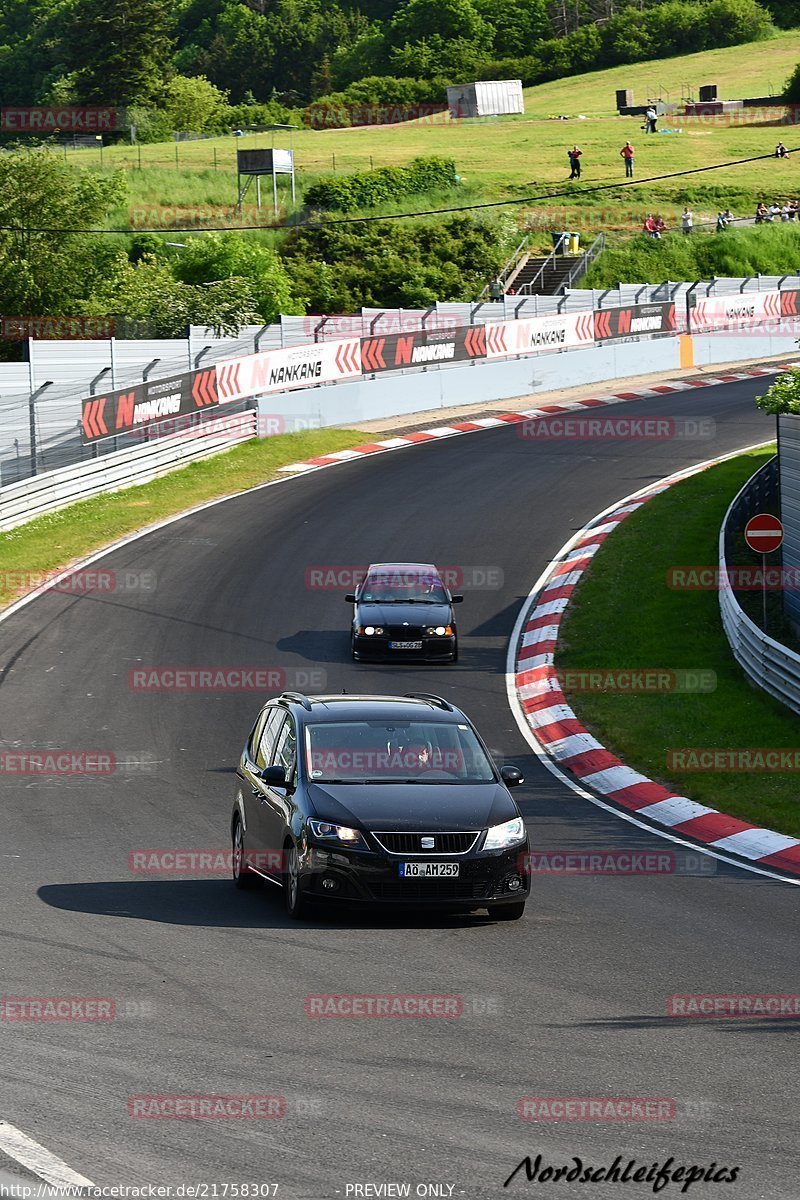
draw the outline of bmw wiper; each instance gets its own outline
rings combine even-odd
[[[394,604],[441,604],[445,602],[431,599],[425,599],[411,598],[405,599],[397,598],[381,603]]]

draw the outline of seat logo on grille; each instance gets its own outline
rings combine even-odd
[[[421,845],[422,849],[433,849],[435,845],[435,841],[433,837],[421,837]]]

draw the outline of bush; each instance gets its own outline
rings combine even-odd
[[[287,269],[294,282],[294,292],[308,297],[311,312],[353,312],[362,307],[425,307],[439,300],[472,300],[509,252],[509,246],[519,236],[513,222],[458,216],[445,221],[407,222],[375,222],[351,225],[334,224],[315,229],[308,226],[290,233],[282,252]]]
[[[454,161],[445,157],[415,158],[407,167],[386,167],[373,171],[326,178],[308,188],[304,195],[304,203],[312,208],[349,212],[393,202],[409,195],[454,188],[458,181]]]

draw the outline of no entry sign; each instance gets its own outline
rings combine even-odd
[[[757,553],[764,554],[770,553],[778,549],[782,544],[784,533],[781,521],[773,515],[764,513],[753,516],[748,522],[745,528],[744,534],[746,542],[750,549]]]

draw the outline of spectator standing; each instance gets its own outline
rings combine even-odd
[[[634,149],[630,141],[626,141],[625,146],[621,149],[620,154],[623,158],[625,163],[625,178],[633,178],[634,174]]]
[[[780,215],[781,208],[777,201],[773,201],[768,210],[768,221],[774,221],[776,217]]]
[[[681,222],[683,234],[691,234],[693,229],[693,212],[686,205],[681,216]]]
[[[575,164],[572,150],[568,148],[567,154],[570,166],[570,174],[569,178],[572,179],[576,177],[575,172]]]
[[[503,295],[503,286],[499,276],[496,272],[489,285],[489,298],[494,301],[502,300]]]
[[[654,106],[651,104],[646,113],[646,121],[645,132],[655,134],[656,132],[657,112]]]
[[[724,231],[727,227],[727,223],[725,219],[725,213],[720,210],[716,220],[716,232],[718,233]]]
[[[581,178],[581,165],[580,161],[582,154],[581,148],[573,146],[572,151],[569,152],[572,165],[572,173],[570,178]]]
[[[659,216],[655,218],[656,228],[656,237],[659,241],[663,233],[666,232],[667,227],[663,217]]]
[[[787,199],[784,203],[781,209],[781,222],[788,222],[792,216],[791,207]]]
[[[660,235],[657,230],[657,224],[652,214],[648,213],[643,226],[643,231],[652,238],[658,239]]]

